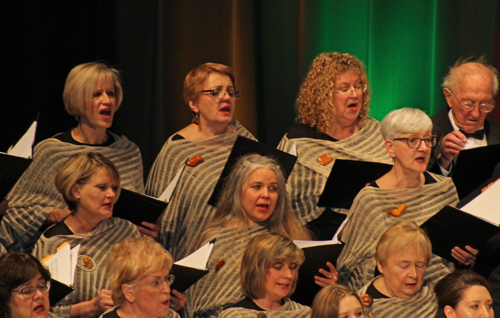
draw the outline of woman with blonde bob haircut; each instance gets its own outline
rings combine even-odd
[[[118,198],[120,191],[120,176],[118,170],[112,162],[101,154],[96,152],[84,152],[72,156],[56,175],[56,184],[71,210],[70,214],[60,222],[48,228],[37,242],[33,253],[39,260],[50,254],[54,254],[62,244],[68,244],[73,248],[79,244],[79,264],[76,268],[74,282],[74,290],[53,306],[54,313],[60,317],[82,318],[99,316],[106,310],[114,306],[108,286],[108,277],[103,273],[112,245],[130,236],[137,237],[139,233],[136,227],[127,220],[113,217],[113,208]]]
[[[322,53],[315,58],[300,89],[296,102],[297,122],[281,140],[278,149],[288,152],[295,148],[298,159],[290,177],[292,205],[295,213],[304,222],[309,222],[309,227],[314,228],[320,240],[331,240],[341,222],[337,213],[348,213],[346,209],[332,209],[316,206],[319,200],[336,159],[341,159],[387,163],[391,161],[384,148],[384,142],[379,131],[379,122],[369,117],[371,91],[369,82],[362,62],[357,58],[347,53],[330,52],[332,53]]]
[[[209,222],[215,212],[215,208],[207,203],[219,178],[236,139],[240,135],[247,138],[255,140],[254,136],[236,120],[233,119],[237,100],[242,94],[237,88],[237,83],[235,74],[229,66],[215,63],[206,63],[193,68],[185,77],[183,97],[193,116],[192,122],[188,125],[168,138],[156,159],[150,171],[146,187],[146,194],[156,197],[160,197],[169,184],[174,180],[178,171],[184,167],[187,158],[197,157],[201,161],[189,165],[183,172],[168,206],[159,221],[160,225],[160,233],[158,241],[170,252],[175,260],[184,259],[195,247],[199,231]]]
[[[276,233],[269,233],[256,236],[250,240],[243,255],[240,272],[242,293],[246,297],[238,303],[228,306],[219,316],[220,318],[243,317],[254,317],[260,313],[272,317],[308,317],[310,313],[310,308],[296,303],[288,298],[294,292],[297,282],[298,271],[305,258],[302,250],[288,238]]]
[[[291,211],[287,194],[285,180],[281,168],[275,160],[267,157],[255,154],[251,154],[242,157],[237,161],[224,184],[214,217],[201,233],[198,239],[198,246],[217,239],[208,262],[209,273],[200,280],[187,291],[188,301],[186,307],[186,317],[194,317],[214,314],[220,306],[237,302],[243,297],[239,283],[240,279],[239,274],[241,258],[249,241],[258,234],[267,233],[278,233],[290,239],[310,239],[309,232]],[[331,278],[332,283],[336,282]],[[224,293],[219,292],[224,289]]]
[[[63,100],[67,112],[76,119],[76,126],[41,142],[34,149],[33,162],[8,195],[9,205],[0,228],[0,241],[4,242],[8,251],[21,251],[31,252],[33,245],[41,234],[41,229],[44,224],[51,225],[59,222],[70,214],[70,210],[53,181],[56,174],[72,155],[92,150],[102,154],[114,163],[121,176],[123,186],[128,189],[140,193],[144,192],[142,159],[139,148],[127,138],[113,133],[107,130],[112,126],[114,115],[122,103],[123,94],[118,71],[104,63],[92,62],[75,66],[68,74],[63,94]],[[155,236],[159,229],[155,224],[145,223],[139,229],[145,234]]]
[[[332,285],[324,288],[318,292],[314,299],[312,306],[311,318],[331,318],[348,317],[365,318],[365,309],[360,298],[357,293],[341,285]]]
[[[367,294],[373,298],[372,312],[375,317],[429,317],[433,315],[437,307],[433,284],[428,282],[424,283],[424,275],[432,255],[432,247],[429,239],[423,230],[414,222],[399,221],[393,224],[383,233],[377,245],[375,257],[380,275],[371,281],[360,290],[359,294]]]
[[[175,277],[170,272],[173,262],[171,255],[158,243],[149,237],[143,237],[135,238],[131,237],[113,245],[106,267],[106,273],[109,278],[113,300],[116,307],[101,316],[105,318],[122,317],[122,318],[133,317],[153,318],[165,316],[170,317],[178,317],[177,313],[170,309],[170,285]]]

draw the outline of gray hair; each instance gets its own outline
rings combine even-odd
[[[498,72],[496,68],[488,64],[483,56],[480,57],[474,60],[472,57],[464,58],[459,58],[452,67],[451,66],[448,73],[443,79],[442,88],[450,88],[460,83],[463,78],[469,74],[477,72],[477,70],[472,70],[469,68],[458,68],[461,66],[468,63],[475,63],[480,64],[486,68],[490,72],[491,80],[493,87],[493,95],[497,94],[499,87]]]
[[[431,120],[427,114],[420,109],[408,108],[402,108],[390,112],[382,121],[380,129],[382,135],[385,140],[392,140],[402,134],[413,133],[418,133],[426,131],[432,131],[433,125]]]

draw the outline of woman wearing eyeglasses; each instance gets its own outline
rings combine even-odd
[[[289,152],[295,147],[298,158],[288,182],[291,186],[292,203],[294,212],[305,222],[312,222],[308,225],[315,227],[320,239],[331,239],[339,225],[332,218],[335,213],[324,207],[318,207],[317,204],[336,159],[342,159],[388,163],[392,162],[385,151],[383,139],[379,131],[380,123],[369,117],[369,106],[371,94],[369,81],[361,61],[350,54],[333,53],[323,53],[316,57],[302,85],[296,103],[298,116],[297,123],[283,138],[277,148]],[[336,212],[347,213],[347,210],[335,209]]]
[[[374,256],[377,241],[386,229],[399,220],[412,221],[420,225],[446,205],[456,205],[458,199],[455,186],[450,178],[430,173],[426,171],[432,148],[436,143],[436,137],[431,135],[432,123],[429,117],[419,109],[403,108],[389,113],[381,123],[381,132],[385,141],[385,147],[394,163],[393,168],[386,174],[361,190],[356,197],[348,214],[349,219],[341,235],[341,240],[346,244],[338,260],[339,282],[353,289],[358,290],[375,277],[376,262]],[[433,254],[424,276],[429,281],[437,281],[455,268],[452,263]],[[470,265],[475,258],[477,251],[467,247],[468,252],[456,247],[451,254],[464,265]]]
[[[36,258],[28,254],[23,253],[11,252],[0,257],[0,317],[11,318],[32,318],[57,317],[49,312],[50,306],[49,300],[50,278],[50,274],[48,270],[44,268]]]
[[[158,155],[149,175],[146,187],[146,194],[156,197],[161,195],[187,160],[195,156],[204,158],[199,162],[186,166],[168,206],[161,218],[159,242],[172,254],[174,260],[178,260],[188,255],[194,249],[194,241],[199,231],[211,219],[216,209],[207,203],[225,164],[227,158],[238,135],[254,139],[250,132],[233,119],[236,99],[240,98],[240,93],[237,88],[234,72],[230,67],[221,64],[207,63],[192,69],[186,77],[184,84],[184,99],[193,114],[193,122],[169,138]]]
[[[180,316],[170,308],[170,285],[174,282],[175,276],[169,273],[173,263],[171,255],[158,243],[149,237],[143,237],[135,238],[131,237],[114,245],[106,266],[106,273],[109,278],[113,301],[115,306],[100,317],[105,318],[149,318],[166,317],[171,318]]]

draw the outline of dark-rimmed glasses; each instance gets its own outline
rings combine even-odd
[[[12,293],[18,293],[26,299],[30,299],[33,298],[36,293],[37,289],[41,291],[43,293],[47,293],[50,289],[51,285],[51,281],[45,281],[44,283],[37,286],[24,287],[24,288],[17,290],[12,290]]]
[[[221,92],[226,91],[230,98],[235,99],[240,99],[241,95],[241,91],[235,90],[231,88],[223,89],[225,88],[216,88],[214,89],[207,90],[203,90],[200,92],[209,94],[216,99],[219,99],[223,97],[224,95],[223,93],[221,96]]]
[[[475,103],[464,102],[460,102],[454,93],[450,88],[446,88],[451,91],[451,92],[458,102],[464,111],[468,111],[469,112],[473,110],[475,106]],[[485,113],[488,113],[492,111],[495,107],[495,105],[493,104],[480,103],[479,106],[479,110]]]
[[[428,148],[432,148],[432,147],[436,146],[437,141],[437,137],[435,136],[430,136],[432,137],[422,138],[417,137],[403,138],[396,138],[392,140],[406,140],[408,147],[412,149],[419,148],[422,142],[423,141]]]

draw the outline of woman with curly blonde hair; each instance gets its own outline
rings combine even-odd
[[[296,124],[283,138],[277,148],[289,152],[295,147],[298,158],[297,162],[288,181],[292,189],[292,201],[294,212],[305,222],[315,221],[309,224],[315,229],[317,222],[322,227],[316,229],[320,239],[331,239],[338,225],[335,220],[335,214],[329,209],[316,206],[336,158],[342,159],[388,163],[392,162],[385,151],[384,142],[379,131],[379,122],[369,117],[370,85],[361,61],[350,54],[333,53],[323,53],[316,57],[301,87],[296,103],[298,115]],[[323,156],[330,158],[322,163],[317,159]],[[336,212],[347,213],[339,208]]]

